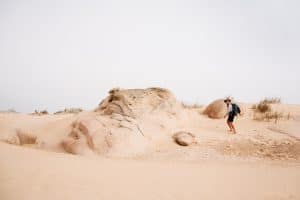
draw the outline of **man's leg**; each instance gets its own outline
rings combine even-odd
[[[233,122],[229,123],[231,124],[231,128],[232,128],[234,134],[236,134],[236,130],[233,124]]]
[[[228,127],[229,125],[231,132],[232,130],[234,134],[236,134],[236,130],[233,124],[233,123],[235,116],[236,115],[230,114],[228,118]]]
[[[231,132],[233,130],[231,124],[232,123],[227,120],[227,124],[230,130],[229,131]]]

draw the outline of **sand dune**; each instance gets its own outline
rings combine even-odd
[[[238,134],[234,135],[228,133],[224,119],[211,119],[201,113],[206,109],[190,108],[184,107],[169,90],[156,88],[126,90],[112,89],[109,94],[94,110],[77,113],[62,113],[58,115],[32,115],[16,113],[0,113],[0,164],[1,180],[0,199],[157,199],[300,199],[300,193],[297,189],[300,182],[300,127],[299,123],[300,105],[272,105],[274,110],[289,114],[289,119],[284,118],[277,121],[253,121],[253,111],[250,104],[240,104],[243,109],[243,115],[236,120]],[[187,140],[187,146],[179,146],[180,142],[175,142],[178,133],[184,133],[180,139]]]

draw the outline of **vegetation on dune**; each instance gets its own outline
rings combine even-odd
[[[258,113],[264,113],[269,112],[271,111],[271,107],[270,104],[263,101],[261,101],[257,104],[254,104],[252,107],[253,110]]]
[[[76,114],[84,111],[82,110],[84,109],[78,108],[66,108],[63,110],[61,110],[54,113],[55,114],[64,114],[62,113]]]
[[[187,104],[189,103],[182,102],[181,104],[183,108],[188,109],[199,109],[203,108],[203,105],[197,104],[198,103],[191,104]]]
[[[268,111],[270,112],[261,113],[259,114],[255,113],[253,119],[259,121],[267,121],[276,120],[273,122],[277,123],[279,121],[277,120],[283,119],[284,116],[283,113],[274,111]]]
[[[277,97],[273,97],[269,98],[266,98],[260,102],[263,102],[261,103],[272,104],[280,104],[281,102],[281,98]]]
[[[1,110],[0,113],[17,113],[17,111],[13,109],[10,109],[6,110]]]
[[[49,114],[47,110],[38,111],[40,110],[35,110],[34,113],[30,113],[33,115],[40,115],[38,116],[44,115],[48,115]]]
[[[274,111],[271,106],[271,104],[277,104],[281,103],[281,99],[276,97],[272,97],[274,98],[266,98],[262,100],[257,104],[254,104],[252,107],[254,114],[253,118],[254,120],[263,121],[269,121],[274,120],[275,123],[279,122],[277,121],[284,118],[285,117],[283,113],[282,112]],[[288,121],[291,117],[291,116],[289,112],[286,118]]]

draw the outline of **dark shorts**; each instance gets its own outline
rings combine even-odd
[[[232,113],[229,113],[227,121],[229,122],[233,122],[235,117],[236,116]]]

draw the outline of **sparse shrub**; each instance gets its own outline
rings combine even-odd
[[[43,115],[49,114],[48,113],[48,111],[47,110],[43,110],[39,112]]]
[[[277,104],[281,103],[281,98],[275,97],[271,97],[273,98],[264,98],[266,99],[262,100],[262,103],[271,104]]]
[[[270,104],[276,104],[281,103],[281,99],[277,97],[273,97],[271,98],[266,98],[261,101],[257,104],[254,104],[251,108],[256,112],[262,113],[271,112],[271,108]]]
[[[61,110],[54,113],[55,114],[59,114],[66,113],[71,114],[69,113],[74,114],[75,114],[79,113],[83,111],[83,109],[79,108],[66,108],[63,110]]]
[[[34,113],[30,113],[33,115],[37,115],[42,116],[40,115],[45,115],[49,114],[47,110],[41,110],[43,111],[35,110]]]
[[[283,113],[275,111],[272,111],[271,105],[270,104],[278,103],[280,102],[280,98],[265,98],[265,99],[261,101],[257,104],[255,104],[251,107],[254,111],[254,115],[253,119],[255,120],[262,121],[270,121],[274,119],[276,124],[278,120],[283,118]],[[288,114],[287,118],[291,117]]]
[[[18,113],[13,109],[9,109],[7,110],[1,110],[0,113]]]
[[[183,102],[181,103],[183,108],[190,109],[199,109],[203,107],[203,106],[196,103],[194,104],[188,104]]]
[[[265,118],[269,121],[273,119],[275,119],[275,122],[278,122],[276,121],[280,119],[283,118],[283,114],[279,112],[266,112],[265,114]]]
[[[267,121],[276,120],[273,122],[277,123],[279,119],[282,119],[283,117],[283,113],[270,111],[269,112],[263,113],[256,113],[254,114],[254,118],[252,119],[259,121]]]
[[[263,113],[270,112],[271,110],[271,106],[267,103],[266,103],[263,101],[260,102],[260,103],[256,105],[255,111],[258,112]]]

